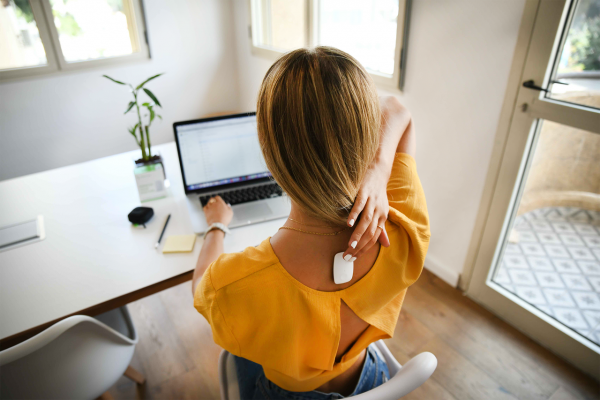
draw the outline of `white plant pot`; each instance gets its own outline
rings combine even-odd
[[[165,184],[166,176],[161,158],[144,163],[138,163],[134,161],[134,172],[139,196],[142,203],[167,197],[167,189]],[[160,153],[156,155],[160,157]]]

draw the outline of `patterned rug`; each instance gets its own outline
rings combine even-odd
[[[493,281],[571,329],[600,345],[600,213],[576,208],[558,207],[538,209],[517,217],[499,267],[496,272]]]

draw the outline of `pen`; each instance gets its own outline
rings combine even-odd
[[[154,247],[157,248],[158,248],[164,234],[169,221],[171,216],[171,214],[169,214],[166,220],[163,228],[159,238]]]

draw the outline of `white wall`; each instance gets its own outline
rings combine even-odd
[[[447,281],[455,285],[462,271],[483,188],[505,91],[525,0],[414,0],[412,13],[406,82],[404,92],[398,96],[413,114],[418,140],[417,160],[419,173],[426,193],[431,221],[432,238],[426,266]],[[252,55],[247,32],[247,8],[245,1],[237,1],[234,9],[240,85],[241,107],[249,109],[254,107],[258,87],[271,62]]]
[[[120,80],[137,84],[147,77],[160,72],[167,73],[148,85],[165,107],[160,112],[165,120],[153,124],[151,134],[153,143],[158,144],[173,140],[172,122],[200,117],[208,113],[239,109],[238,97],[237,66],[233,32],[231,2],[216,0],[144,0],[151,45],[152,59],[141,63],[134,63],[123,66],[88,70],[0,84],[0,180],[6,179],[136,149],[136,144],[125,128],[134,124],[135,114],[123,116],[130,95],[126,89],[101,77],[106,74]]]

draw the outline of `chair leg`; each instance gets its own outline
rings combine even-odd
[[[124,375],[135,382],[140,385],[144,383],[145,381],[145,377],[138,371],[129,365],[124,373]]]
[[[112,395],[107,391],[108,392],[104,392],[97,400],[114,400]]]

